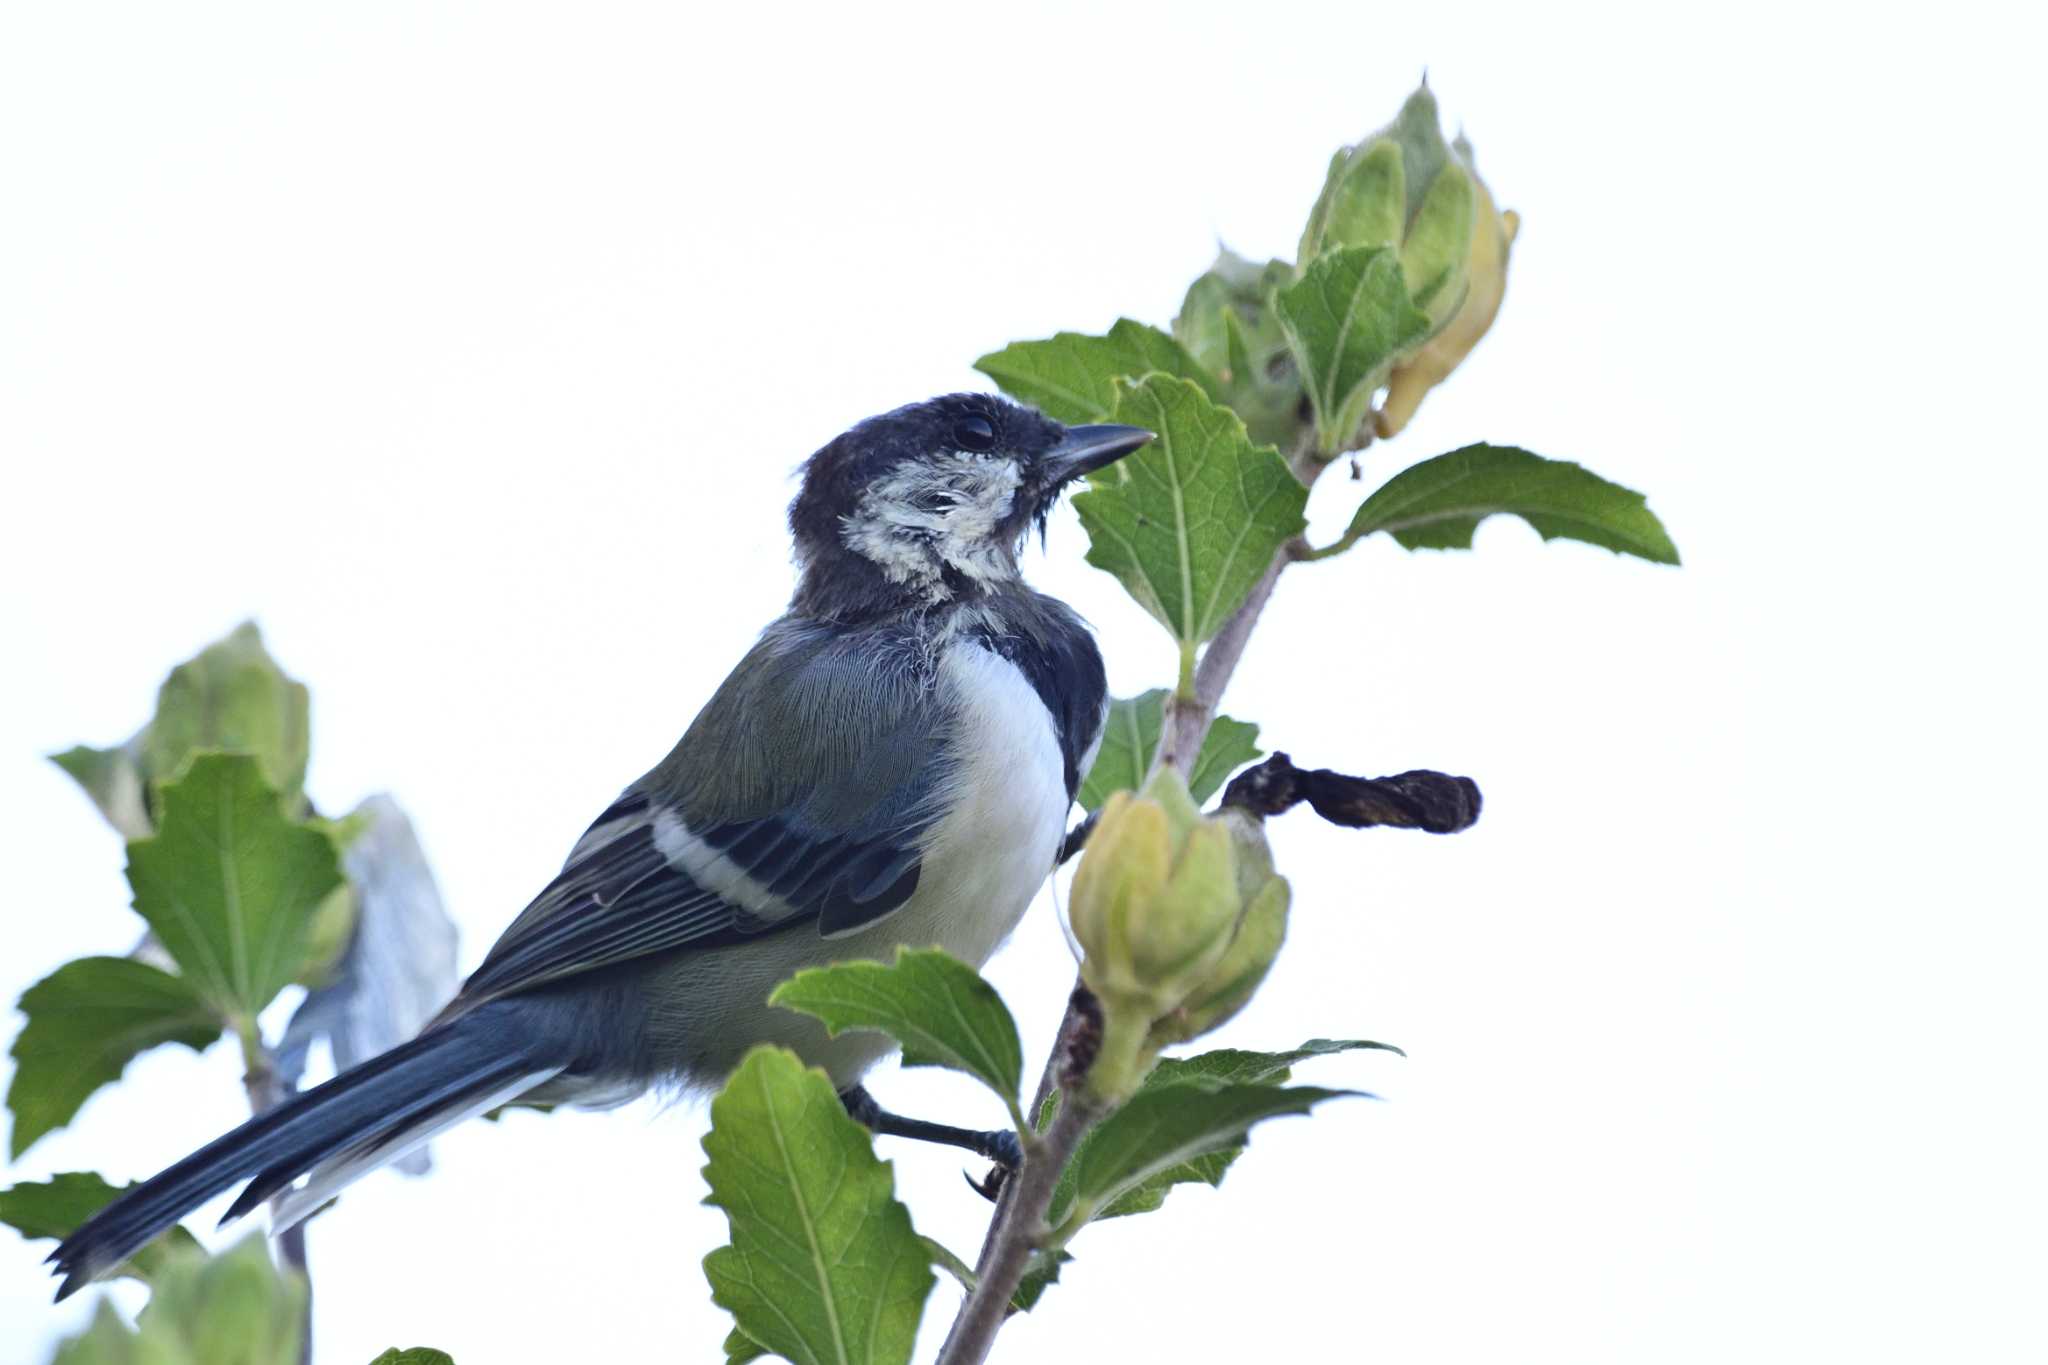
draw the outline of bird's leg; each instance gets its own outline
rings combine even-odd
[[[1082,851],[1098,820],[1099,813],[1091,812],[1065,835],[1056,860],[1056,866],[1061,866]]]
[[[907,1118],[884,1110],[864,1087],[857,1085],[841,1092],[839,1096],[849,1115],[874,1133],[960,1147],[1014,1171],[1021,1161],[1021,1149],[1016,1133],[1010,1129],[974,1130]]]

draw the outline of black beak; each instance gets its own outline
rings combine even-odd
[[[1106,467],[1154,439],[1154,433],[1146,429],[1127,425],[1097,424],[1066,427],[1065,437],[1046,454],[1045,459],[1051,483],[1056,487]]]

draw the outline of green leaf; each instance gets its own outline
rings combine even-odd
[[[1077,492],[1072,501],[1090,537],[1089,562],[1117,576],[1135,598],[1189,650],[1212,637],[1243,601],[1281,546],[1302,530],[1306,491],[1273,448],[1252,446],[1238,417],[1187,381],[1156,374],[1136,384],[1120,386],[1113,420],[1153,429],[1158,438],[1113,466],[1118,481]]]
[[[1330,457],[1352,447],[1377,389],[1382,386],[1395,359],[1427,338],[1432,322],[1410,299],[1398,257],[1391,248],[1363,246],[1329,251],[1312,261],[1295,284],[1277,294],[1275,303],[1304,380],[1316,418],[1319,450]]]
[[[191,1360],[212,1365],[298,1365],[306,1288],[301,1276],[280,1274],[271,1259],[264,1236],[259,1232],[214,1258],[181,1255],[169,1259],[155,1281],[154,1293],[138,1324],[143,1342],[181,1348]]]
[[[1380,1050],[1406,1056],[1400,1047],[1366,1040],[1313,1039],[1289,1051],[1273,1053],[1223,1048],[1192,1056],[1160,1059],[1144,1085],[1148,1089],[1184,1083],[1277,1084],[1288,1080],[1293,1066],[1304,1060],[1356,1050]]]
[[[205,753],[194,758],[182,779],[161,788],[158,834],[129,844],[128,875],[136,906],[197,992],[227,1016],[253,1019],[306,964],[313,915],[342,880],[336,852],[328,836],[289,820],[253,756]]]
[[[738,1329],[734,1327],[721,1345],[726,1358],[726,1365],[742,1365],[747,1362],[765,1357],[767,1352]]]
[[[416,1347],[407,1349],[389,1348],[373,1360],[369,1365],[455,1365],[454,1358],[447,1353],[433,1348]]]
[[[939,1066],[959,1070],[980,1080],[1003,1099],[1019,1128],[1022,1124],[1017,1098],[1022,1068],[1021,1045],[1013,1017],[997,991],[973,969],[940,949],[899,948],[894,965],[859,960],[802,971],[773,991],[769,1003],[816,1016],[834,1036],[848,1029],[871,1029],[888,1034],[902,1046],[904,1066]]]
[[[68,1124],[96,1088],[118,1079],[133,1057],[159,1044],[178,1043],[201,1051],[220,1035],[223,1021],[187,981],[138,960],[92,956],[66,964],[25,991],[18,1006],[27,1019],[11,1050],[17,1066],[6,1097],[12,1115],[11,1156],[17,1158],[46,1133]]]
[[[1119,1195],[1094,1215],[1093,1221],[1155,1211],[1162,1206],[1173,1185],[1199,1182],[1214,1187],[1219,1186],[1224,1175],[1244,1149],[1243,1143],[1239,1142],[1222,1149],[1204,1154],[1159,1171]]]
[[[51,756],[51,761],[81,786],[104,817],[125,839],[146,837],[152,828],[145,794],[146,780],[141,764],[144,735],[139,734],[123,746],[101,749],[81,745]]]
[[[1400,1050],[1389,1045],[1366,1041],[1316,1039],[1286,1052],[1270,1053],[1231,1049],[1214,1050],[1193,1056],[1162,1058],[1145,1080],[1140,1094],[1175,1085],[1278,1085],[1288,1080],[1292,1065],[1306,1059],[1360,1049]],[[1244,1147],[1241,1141],[1158,1171],[1120,1195],[1094,1215],[1097,1220],[1157,1210],[1173,1185],[1198,1182],[1216,1187]],[[1061,1206],[1071,1199],[1075,1185],[1071,1165],[1054,1203]]]
[[[1142,789],[1151,768],[1161,738],[1166,690],[1154,689],[1133,698],[1112,698],[1100,748],[1077,796],[1085,810],[1095,811],[1114,791]],[[1218,715],[1205,738],[1189,783],[1190,795],[1199,804],[1220,789],[1232,772],[1260,756],[1256,724]]]
[[[159,691],[157,711],[144,740],[144,773],[159,783],[176,777],[195,752],[210,750],[244,751],[257,757],[266,780],[295,814],[300,809],[309,748],[309,695],[305,686],[286,675],[267,651],[255,623],[246,623],[171,672]]]
[[[1545,539],[1570,538],[1660,563],[1679,564],[1678,552],[1642,494],[1607,481],[1573,463],[1547,459],[1518,448],[1477,444],[1422,462],[1393,477],[1362,503],[1342,539],[1322,554],[1339,552],[1367,535],[1384,530],[1407,548],[1470,548],[1477,525],[1487,516],[1505,512],[1522,517]]]
[[[1064,331],[1047,340],[1018,342],[980,358],[974,365],[1014,398],[1031,404],[1062,423],[1090,423],[1112,420],[1117,400],[1116,381],[1121,378],[1137,378],[1157,371],[1192,381],[1213,397],[1218,395],[1217,381],[1178,341],[1155,328],[1127,319],[1119,319],[1105,337]]]
[[[124,1192],[94,1172],[63,1172],[43,1182],[25,1182],[0,1191],[0,1221],[14,1227],[24,1238],[60,1240],[70,1235],[91,1216]],[[114,1273],[131,1275],[146,1281],[152,1280],[169,1258],[200,1251],[200,1244],[182,1224],[175,1224],[125,1261]]]
[[[1317,1103],[1355,1093],[1311,1087],[1280,1087],[1262,1084],[1223,1084],[1192,1080],[1142,1089],[1093,1131],[1071,1160],[1072,1184],[1063,1179],[1054,1201],[1053,1218],[1060,1221],[1076,1211],[1090,1218],[1160,1174],[1190,1162],[1237,1148],[1248,1129],[1264,1119],[1307,1112]]]
[[[1019,1311],[1032,1311],[1046,1288],[1059,1281],[1062,1267],[1074,1259],[1071,1255],[1060,1249],[1034,1251],[1027,1262],[1017,1288],[1011,1298],[1012,1305]]]
[[[716,1301],[733,1314],[743,1335],[798,1365],[899,1365],[910,1357],[926,1297],[935,1281],[925,1246],[894,1194],[891,1167],[875,1158],[869,1136],[845,1111],[830,1080],[783,1049],[764,1046],[750,1051],[711,1105],[713,1125],[706,1137],[708,1202],[726,1211],[732,1243],[711,1252],[703,1263]]]

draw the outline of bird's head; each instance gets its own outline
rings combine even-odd
[[[1111,425],[1064,426],[1036,411],[990,394],[956,394],[912,404],[860,423],[815,453],[804,467],[802,489],[790,508],[790,523],[805,581],[798,598],[850,607],[927,604],[976,595],[1017,579],[1021,544],[1032,526],[1042,526],[1065,485],[1136,450],[1152,438],[1143,428]]]

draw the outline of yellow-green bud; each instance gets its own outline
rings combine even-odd
[[[1109,1009],[1128,1008],[1144,1012],[1148,1021],[1175,1007],[1212,970],[1229,945],[1240,910],[1229,830],[1219,821],[1202,819],[1178,773],[1164,768],[1139,795],[1118,793],[1105,804],[1072,885],[1069,914],[1073,931],[1084,952],[1081,977]]]
[[[1243,909],[1230,944],[1210,974],[1171,1012],[1156,1022],[1151,1035],[1154,1047],[1190,1040],[1215,1029],[1239,1012],[1250,1000],[1266,976],[1284,940],[1291,897],[1289,883],[1276,874],[1261,820],[1243,810],[1227,809],[1218,818],[1230,831],[1238,892]]]
[[[160,688],[155,716],[143,736],[142,766],[148,778],[159,783],[175,780],[196,752],[214,749],[241,750],[255,755],[268,782],[278,790],[289,812],[296,816],[303,810],[302,787],[308,762],[308,688],[285,674],[268,653],[256,625],[247,622],[172,671]]]
[[[1425,84],[1409,97],[1391,125],[1336,154],[1300,241],[1299,266],[1304,269],[1318,254],[1335,248],[1381,246],[1397,250],[1411,299],[1430,319],[1433,333],[1457,316],[1467,296],[1474,232],[1494,217],[1472,165],[1468,145],[1447,143],[1440,130],[1436,100]]]
[[[1403,358],[1390,373],[1386,396],[1374,419],[1376,434],[1382,438],[1392,437],[1404,428],[1429,390],[1449,376],[1489,330],[1503,300],[1510,249],[1519,227],[1519,217],[1514,211],[1498,212],[1487,188],[1475,178],[1478,215],[1467,258],[1465,292],[1461,305],[1440,330],[1413,353]],[[1469,149],[1461,138],[1456,149],[1469,161]]]
[[[1232,944],[1241,908],[1230,830],[1220,821],[1202,818],[1178,772],[1163,768],[1138,795],[1118,792],[1103,806],[1071,888],[1068,912],[1073,933],[1084,952],[1080,975],[1101,1006],[1101,1034],[1084,1083],[1097,1102],[1118,1103],[1137,1090],[1159,1046],[1152,1038],[1153,1026],[1209,979]]]
[[[1254,443],[1290,446],[1295,439],[1302,386],[1287,339],[1272,301],[1275,292],[1294,282],[1293,265],[1278,259],[1259,266],[1226,249],[1221,250],[1213,266],[1190,285],[1173,326],[1173,334],[1203,367],[1222,381],[1226,401],[1245,422]]]

